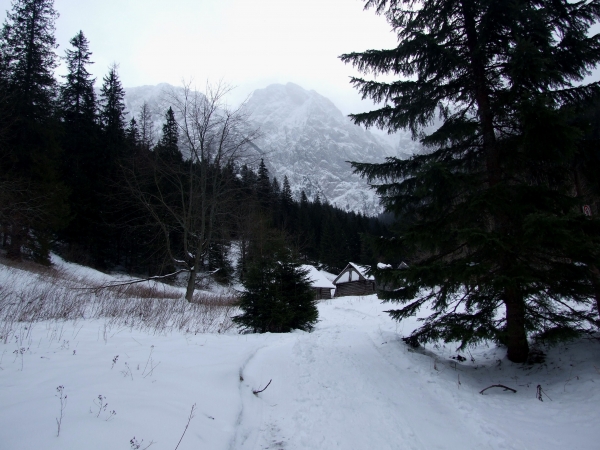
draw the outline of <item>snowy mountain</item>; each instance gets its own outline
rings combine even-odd
[[[373,133],[353,124],[331,101],[313,90],[309,91],[293,83],[276,84],[254,91],[245,106],[253,124],[261,130],[261,138],[255,143],[259,158],[263,157],[272,176],[276,176],[281,184],[286,174],[296,198],[303,189],[310,200],[319,194],[321,199],[341,208],[373,215],[382,211],[376,194],[363,179],[353,173],[348,161],[381,162],[388,156],[401,156],[414,151],[413,144],[406,135],[388,137]],[[164,118],[164,113],[169,105],[169,95],[177,94],[181,89],[165,84],[154,86],[144,86],[126,89],[126,105],[130,115],[138,116],[144,100],[148,103],[152,112],[157,136]]]
[[[281,181],[286,174],[296,196],[303,189],[310,199],[318,195],[340,208],[373,214],[380,210],[377,196],[359,176],[353,174],[348,161],[381,162],[385,157],[395,155],[396,151],[384,140],[354,124],[329,100],[313,90],[308,91],[293,83],[284,85],[276,84],[254,91],[247,103],[246,108],[251,114],[251,119],[262,130],[262,138],[256,143],[269,169]]]

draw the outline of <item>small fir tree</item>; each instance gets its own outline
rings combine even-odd
[[[243,312],[232,320],[243,328],[257,333],[272,332],[289,332],[295,329],[310,331],[318,320],[318,311],[314,294],[307,276],[308,272],[301,267],[299,263],[294,261],[289,250],[284,249],[255,259],[250,266],[244,279],[244,286],[246,290],[242,295],[239,305]]]

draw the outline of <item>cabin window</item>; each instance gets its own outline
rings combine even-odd
[[[350,278],[350,272],[346,272],[338,279],[338,283],[342,283],[346,282],[351,281]]]

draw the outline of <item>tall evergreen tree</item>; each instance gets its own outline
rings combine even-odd
[[[271,191],[275,200],[277,200],[279,197],[281,193],[281,188],[279,182],[276,177],[273,177],[273,179],[271,185]]]
[[[290,184],[287,175],[284,176],[284,177],[281,195],[283,205],[288,206],[292,205],[293,201],[293,197]]]
[[[3,26],[0,38],[0,69],[7,98],[4,105],[10,115],[10,124],[6,132],[6,143],[0,163],[0,175],[4,178],[10,178],[13,186],[22,186],[17,190],[27,189],[29,200],[38,199],[19,211],[14,211],[11,215],[9,256],[20,258],[22,245],[28,247],[40,261],[47,261],[49,241],[53,232],[65,223],[67,215],[65,199],[66,191],[60,182],[58,173],[60,149],[56,136],[57,124],[54,117],[57,86],[53,73],[57,65],[56,45],[54,36],[55,22],[58,15],[54,9],[52,0],[14,0]]]
[[[127,244],[123,239],[123,225],[126,220],[127,212],[118,196],[118,189],[122,184],[121,163],[132,156],[131,148],[126,138],[125,109],[124,99],[125,93],[117,72],[118,66],[113,64],[104,78],[100,93],[99,106],[99,119],[101,130],[99,156],[96,162],[96,168],[99,173],[99,181],[97,191],[100,204],[96,205],[99,217],[94,255],[95,262],[100,268],[121,263],[124,255],[127,251],[123,246]]]
[[[87,67],[92,64],[89,43],[82,30],[70,40],[72,48],[65,51],[65,59],[67,70],[63,84],[60,89],[60,109],[64,131],[61,139],[63,148],[62,167],[63,178],[70,191],[70,206],[72,217],[70,222],[61,237],[71,245],[72,257],[80,250],[87,254],[94,238],[96,225],[99,220],[96,206],[100,201],[97,195],[100,178],[97,165],[101,155],[99,151],[99,129],[96,116],[97,106],[94,88],[95,81]]]
[[[105,144],[112,148],[111,151],[116,151],[123,143],[125,135],[125,105],[124,101],[125,93],[117,72],[118,66],[114,63],[109,69],[108,73],[103,79],[103,83],[100,96],[100,122],[103,128]]]
[[[260,204],[265,208],[269,207],[273,199],[272,197],[270,175],[269,177],[269,172],[265,164],[263,159],[261,159],[258,170],[258,175],[256,191]]]
[[[178,146],[179,138],[179,129],[172,109],[170,106],[165,115],[165,122],[162,128],[162,136],[155,150],[164,158],[181,162],[182,160],[182,156]]]
[[[68,73],[65,77],[65,83],[61,88],[60,102],[63,115],[67,121],[80,121],[85,120],[87,123],[95,121],[96,107],[96,98],[94,90],[94,86],[95,80],[88,70],[88,66],[93,63],[90,59],[92,54],[89,48],[89,42],[81,30],[80,32],[69,41],[73,48],[65,50],[65,59]]]
[[[12,11],[8,12],[2,31],[1,45],[2,55],[8,70],[10,87],[13,93],[13,99],[20,121],[28,120],[35,121],[44,120],[51,116],[57,91],[57,86],[53,71],[57,66],[56,43],[54,34],[55,30],[55,21],[58,17],[58,13],[54,9],[52,0],[13,0]]]
[[[584,217],[574,192],[570,167],[580,134],[568,119],[571,106],[598,93],[598,84],[576,86],[600,60],[599,35],[588,36],[589,27],[600,18],[600,1],[572,2],[565,0],[517,0],[506,2],[479,0],[368,0],[365,6],[385,15],[399,38],[397,48],[342,55],[342,59],[365,72],[403,76],[392,83],[355,78],[352,82],[364,96],[385,104],[380,109],[352,116],[356,123],[394,131],[408,127],[429,151],[404,161],[392,157],[382,164],[354,163],[355,170],[376,184],[386,209],[402,218],[396,239],[387,241],[381,246],[412,257],[408,270],[383,271],[378,275],[400,287],[383,298],[407,305],[390,313],[397,320],[413,315],[428,303],[435,311],[411,337],[413,343],[439,339],[460,341],[464,346],[482,339],[494,339],[507,345],[507,357],[516,363],[528,360],[528,334],[535,332],[548,336],[569,335],[585,326],[593,291],[593,276],[587,267],[597,262],[600,253],[597,217]],[[425,128],[441,116],[441,127],[428,135]]]

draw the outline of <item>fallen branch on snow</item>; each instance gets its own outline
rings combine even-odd
[[[498,387],[502,388],[506,391],[507,390],[511,391],[514,393],[518,392],[514,389],[501,384],[495,384],[497,385],[492,385],[480,391],[480,394],[483,394],[487,390],[491,388]]]
[[[271,383],[272,382],[272,378],[267,385],[261,390],[253,390],[253,394],[256,395],[259,393],[260,393],[266,390]]]
[[[122,282],[109,283],[104,285],[90,287],[74,288],[72,289],[76,290],[98,290],[110,288],[130,285],[145,282],[168,278],[176,275],[183,272],[188,271],[185,269],[181,269],[169,274],[144,278],[135,279]]]

